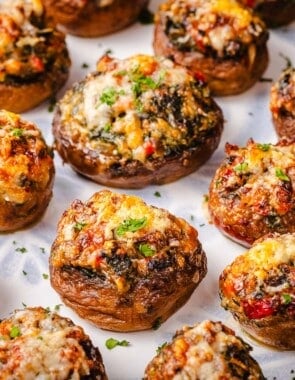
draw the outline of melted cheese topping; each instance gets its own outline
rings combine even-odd
[[[295,234],[287,234],[283,235],[277,235],[275,238],[271,237],[264,240],[256,244],[250,249],[246,255],[247,260],[246,260],[245,264],[250,263],[258,268],[263,268],[267,272],[269,269],[282,264],[292,265],[295,266]],[[244,270],[247,271],[247,265]]]
[[[22,204],[31,199],[34,193],[46,190],[50,181],[54,165],[50,150],[42,136],[40,130],[33,124],[21,119],[19,115],[5,111],[0,111],[0,141],[1,145],[0,156],[0,187],[1,191],[0,198],[1,201]]]
[[[65,213],[59,223],[57,237],[53,245],[50,259],[53,266],[59,268],[71,266],[78,269],[83,268],[96,274],[102,275],[118,287],[119,292],[124,292],[128,290],[132,282],[136,282],[142,277],[147,278],[152,273],[162,266],[167,269],[167,265],[172,272],[182,270],[186,264],[185,257],[204,255],[197,237],[197,231],[181,218],[177,218],[165,210],[148,205],[141,199],[135,196],[114,193],[106,190],[94,194],[85,204],[76,200]]]
[[[211,0],[207,1],[195,0],[189,0],[184,2],[181,0],[168,0],[160,6],[156,20],[164,23],[165,32],[172,43],[183,51],[196,51],[205,55],[216,55],[221,58],[231,58],[246,53],[248,48],[254,44],[262,35],[267,33],[264,23],[258,17],[253,14],[249,8],[245,7],[239,2],[235,0]]]
[[[148,165],[148,159],[162,158],[183,147],[195,146],[198,136],[203,135],[216,127],[220,122],[220,114],[216,112],[216,106],[210,97],[207,87],[199,82],[184,68],[177,65],[167,59],[145,55],[136,55],[124,60],[112,59],[106,56],[101,59],[98,65],[98,73],[90,75],[79,85],[67,92],[59,104],[61,112],[62,132],[70,141],[75,141],[79,149],[92,151],[91,155],[98,157],[103,166],[118,161],[123,164],[127,161],[133,160],[143,162]]]
[[[185,327],[177,333],[172,342],[163,348],[158,355],[149,365],[146,371],[147,378],[154,378],[157,380],[161,378],[161,374],[169,374],[169,378],[174,380],[193,379],[205,380],[210,379],[225,379],[236,378],[238,372],[240,378],[263,379],[262,374],[258,364],[249,356],[250,347],[239,338],[235,336],[234,332],[219,322],[213,322],[205,320],[201,323],[195,325],[191,327]],[[232,355],[226,356],[229,349]]]
[[[16,311],[11,317],[0,322],[0,379],[11,380],[16,379],[36,380],[53,379],[66,380],[70,379],[77,380],[82,377],[90,374],[90,366],[93,365],[86,355],[81,343],[89,339],[84,333],[82,328],[74,325],[69,319],[63,318],[54,313],[48,312],[41,308],[28,308],[28,309]]]
[[[195,239],[189,240],[189,235],[191,234],[196,236],[196,232],[184,220],[173,217],[168,211],[147,205],[143,200],[135,196],[127,195],[123,194],[121,195],[105,190],[93,195],[85,205],[81,205],[75,206],[69,209],[59,224],[58,238],[62,243],[60,249],[54,253],[53,260],[54,265],[61,266],[65,264],[84,267],[96,268],[97,257],[108,253],[114,246],[114,241],[120,244],[122,252],[125,246],[130,257],[136,258],[141,257],[135,249],[137,242],[148,243],[148,235],[156,235],[159,241],[165,239],[169,248],[169,241],[185,254],[194,251],[198,243]],[[139,221],[139,228],[133,230],[132,226],[124,229],[125,224],[131,222],[135,223]],[[78,256],[76,248],[68,249],[72,245],[79,247],[81,239],[84,239],[84,246],[82,251],[80,248]],[[154,254],[157,255],[156,242],[152,242],[151,247],[155,250]],[[85,237],[90,235],[94,237],[86,241]],[[170,238],[164,238],[169,231]],[[119,230],[123,227],[123,233]],[[81,228],[77,229],[78,224]]]

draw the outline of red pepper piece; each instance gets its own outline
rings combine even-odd
[[[149,141],[145,143],[144,146],[146,156],[148,156],[152,155],[155,151],[155,146]]]
[[[263,299],[259,300],[243,301],[243,308],[246,315],[249,319],[259,319],[267,317],[273,314],[275,310],[273,306],[272,305],[270,300],[264,300]]]
[[[43,72],[45,68],[43,61],[38,57],[36,55],[32,55],[30,58],[30,61],[32,66],[35,71],[39,72]]]

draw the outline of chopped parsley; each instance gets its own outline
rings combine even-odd
[[[27,307],[27,304],[23,302],[22,301],[22,306],[25,307]]]
[[[161,197],[161,193],[159,191],[155,191],[154,194],[154,196],[159,197]]]
[[[82,222],[76,222],[74,226],[74,229],[78,231],[81,231],[87,224],[88,223]]]
[[[54,306],[54,310],[57,311],[59,311],[61,306],[62,306],[62,304],[58,304]]]
[[[28,275],[27,274],[27,272],[23,270],[24,271],[22,271],[24,276]]]
[[[110,132],[111,128],[111,124],[109,123],[108,123],[104,126],[103,131],[107,133]]]
[[[130,343],[126,340],[124,340],[120,341],[114,338],[110,338],[106,340],[105,345],[109,350],[110,350],[116,347],[117,346],[123,346],[125,347],[130,345]]]
[[[290,178],[285,174],[283,170],[279,168],[275,168],[275,172],[276,178],[277,176],[280,180],[285,181],[290,181]]]
[[[81,67],[87,69],[85,68],[89,68],[89,65],[87,63],[83,63],[81,66]]]
[[[25,253],[27,252],[27,249],[24,247],[19,247],[15,249],[16,252]]]
[[[12,327],[9,334],[12,339],[20,336],[21,334],[21,332],[18,326],[12,326]]]
[[[119,236],[121,236],[125,234],[127,232],[135,232],[140,229],[147,225],[147,219],[148,218],[144,217],[140,219],[133,219],[131,218],[123,221],[123,223],[118,226],[116,230],[116,234]]]
[[[245,173],[247,171],[248,167],[248,163],[247,162],[243,162],[239,164],[234,167],[234,170],[239,173]]]
[[[104,54],[106,55],[110,55],[114,53],[113,52],[111,49],[107,49]]]
[[[16,137],[20,137],[23,136],[24,131],[22,131],[24,130],[19,128],[16,128],[12,129],[12,135]]]
[[[282,294],[283,300],[284,300],[284,304],[288,304],[291,303],[292,299],[290,294]]]
[[[136,97],[140,96],[143,92],[148,90],[151,89],[153,90],[159,87],[159,82],[155,82],[152,78],[144,75],[140,73],[134,73],[131,79],[133,83],[132,84],[132,90],[135,96]]]
[[[42,274],[43,279],[48,279],[49,277],[49,275],[45,273]]]
[[[46,252],[44,247],[39,247],[42,254],[45,254]]]
[[[102,93],[99,100],[100,100],[101,103],[111,106],[116,102],[119,96],[120,95],[124,95],[125,93],[125,91],[123,89],[118,91],[114,88],[112,87],[107,87]]]
[[[167,342],[165,342],[159,346],[158,347],[156,351],[157,354],[159,354],[164,347],[167,346]]]
[[[146,257],[150,257],[154,255],[155,251],[156,250],[152,248],[149,244],[144,243],[139,245],[139,250],[142,255]]]
[[[257,146],[260,150],[264,151],[268,151],[270,149],[270,145],[272,144],[258,144]]]

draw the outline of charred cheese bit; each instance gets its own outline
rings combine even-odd
[[[17,310],[9,318],[5,319],[0,322],[0,379],[6,380],[19,379],[33,380],[34,379],[50,379],[55,378],[60,380],[75,379],[79,379],[90,374],[91,367],[93,367],[93,363],[92,358],[88,358],[82,343],[88,343],[89,339],[81,327],[74,325],[70,320],[41,308],[29,308],[22,310]]]
[[[264,379],[260,367],[249,354],[251,347],[240,338],[236,336],[232,330],[225,326],[220,322],[213,322],[206,320],[201,323],[195,325],[191,327],[185,326],[182,330],[178,331],[171,342],[163,347],[158,355],[151,361],[146,369],[144,378],[145,380],[152,379],[158,380],[166,377],[176,380],[187,379],[225,379],[236,378],[238,373],[238,378],[259,379]],[[231,354],[227,355],[230,349]]]

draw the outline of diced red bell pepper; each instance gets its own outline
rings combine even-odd
[[[266,299],[260,299],[258,300],[244,301],[243,304],[243,308],[246,315],[249,319],[259,319],[267,317],[273,314],[275,310],[271,303],[271,301]]]

